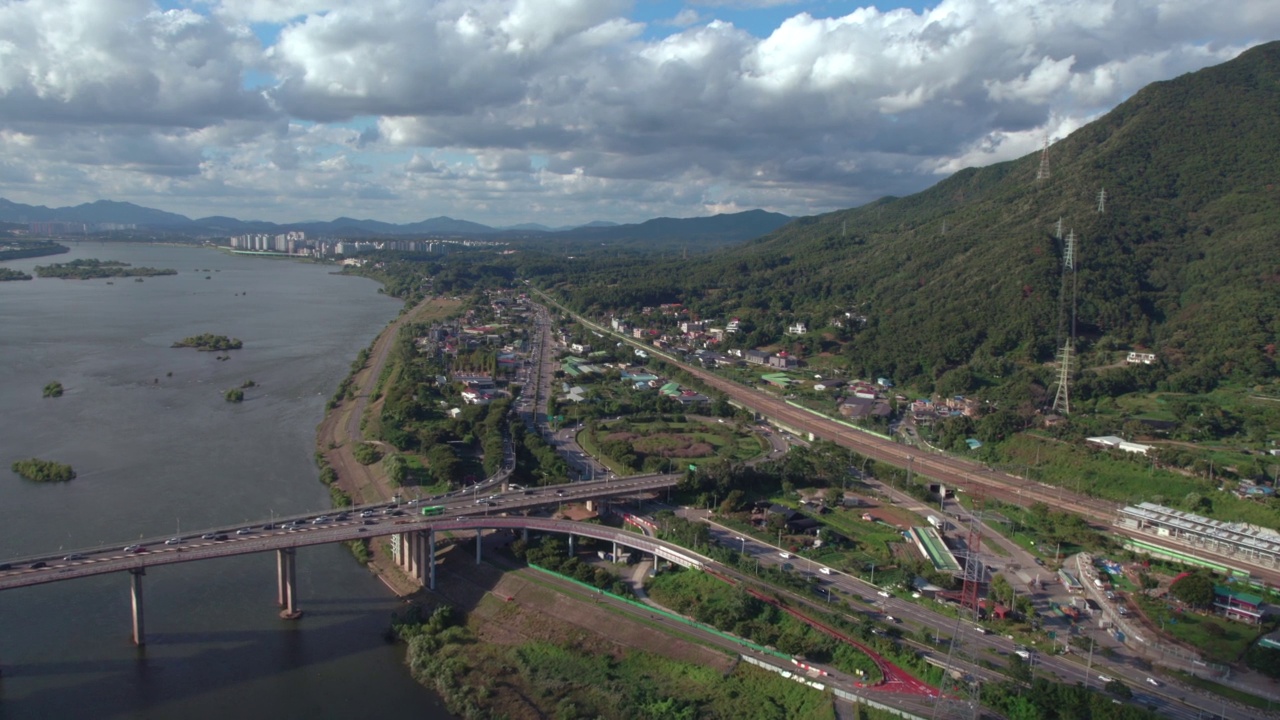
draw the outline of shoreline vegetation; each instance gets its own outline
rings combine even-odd
[[[0,268],[0,282],[7,281],[15,281],[32,280],[33,276],[20,271],[7,268]]]
[[[17,243],[0,247],[0,261],[61,254],[69,252],[69,247],[56,243],[51,243],[38,242],[36,243]]]
[[[172,344],[170,348],[194,348],[200,351],[229,351],[243,348],[241,340],[223,335],[215,335],[211,333],[204,333],[200,335],[185,338]]]
[[[27,480],[35,482],[63,482],[73,480],[77,475],[73,468],[69,465],[36,458],[31,458],[26,460],[16,461],[11,466],[12,471]]]
[[[61,397],[64,392],[64,388],[62,384],[56,380],[47,384],[43,389],[43,398],[54,398]]]
[[[133,277],[138,278],[178,274],[176,270],[146,267],[134,267],[127,263],[111,260],[104,261],[95,259],[78,259],[65,263],[57,263],[45,266],[36,266],[34,270],[37,276],[44,278],[84,280],[117,277]]]

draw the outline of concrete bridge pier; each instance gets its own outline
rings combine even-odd
[[[130,577],[132,609],[132,637],[134,644],[140,647],[145,645],[144,612],[142,578],[145,574],[145,567],[129,569]]]
[[[482,529],[476,529],[476,564],[479,565],[482,561]]]
[[[527,546],[529,539],[529,533],[528,528],[522,528],[521,534],[522,540]]]
[[[401,549],[402,566],[406,573],[413,578],[420,578],[420,559],[416,544],[416,533],[412,532],[400,533],[402,551]]]
[[[569,557],[574,557],[576,553],[575,546],[575,537],[571,532],[568,536]]]
[[[422,531],[416,531],[412,533],[411,542],[411,550],[414,560],[415,568],[413,576],[416,580],[425,585],[427,569],[429,560],[427,556],[426,545],[426,533]]]
[[[281,608],[280,617],[284,619],[299,619],[303,614],[297,607],[296,566],[296,548],[282,548],[277,551],[278,602]]]
[[[434,591],[436,588],[436,534],[434,528],[427,531],[428,549],[428,581],[429,579],[428,589]]]
[[[409,569],[409,563],[407,555],[407,533],[398,533],[392,536],[394,544],[393,550],[393,554],[400,569],[407,573]]]

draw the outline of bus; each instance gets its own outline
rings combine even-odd
[[[429,506],[421,509],[421,515],[426,516],[433,516],[442,515],[445,510],[445,506]]]

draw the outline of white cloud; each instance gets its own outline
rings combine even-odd
[[[1148,83],[1229,59],[1253,43],[1280,35],[1280,15],[1267,0],[1238,0],[1228,12],[1207,0],[1078,0],[942,0],[928,11],[857,9],[842,17],[821,17],[827,6],[810,0],[763,38],[716,18],[717,8],[745,9],[780,4],[766,1],[694,2],[671,22],[648,28],[630,18],[631,2],[611,0],[207,0],[208,12],[157,9],[149,0],[13,0],[0,7],[0,196],[31,201],[45,193],[89,199],[114,197],[162,207],[208,205],[208,212],[237,214],[237,203],[283,218],[353,212],[403,221],[439,213],[499,224],[527,221],[564,222],[704,213],[709,208],[759,206],[795,214],[818,212],[921,189],[946,172],[1035,152],[1046,134],[1058,139]],[[251,23],[280,23],[277,41],[262,49]],[[244,89],[266,82],[267,94]]]

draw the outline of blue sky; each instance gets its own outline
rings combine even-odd
[[[758,208],[795,215],[820,213],[923,189],[961,168],[1019,158],[1097,118],[1146,84],[1225,61],[1280,32],[1273,0],[1236,0],[1227,13],[1213,0],[949,0],[881,4],[829,1],[713,0],[697,3],[644,0],[0,0],[0,197],[35,204],[65,204],[102,199],[124,200],[194,216],[218,214],[280,221],[345,215],[406,222],[443,214],[498,226],[534,222],[557,226],[600,219],[627,222],[661,216],[688,217]]]

